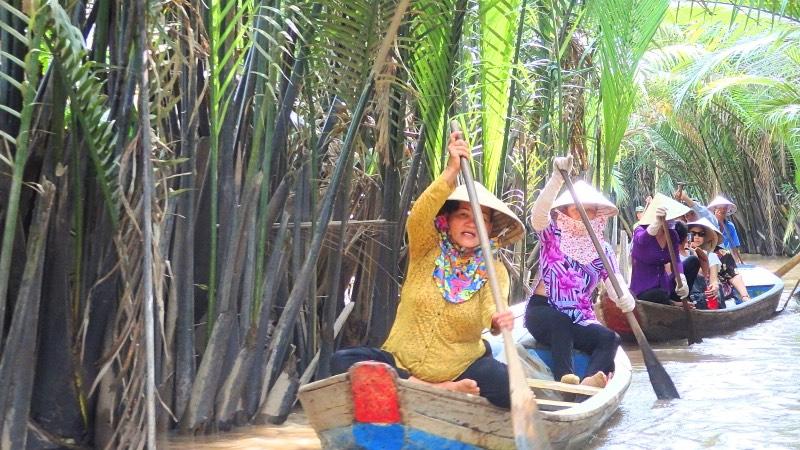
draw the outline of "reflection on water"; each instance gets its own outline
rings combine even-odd
[[[626,349],[634,368],[632,383],[618,413],[605,429],[589,443],[591,449],[710,449],[800,449],[800,391],[797,387],[800,371],[796,363],[800,358],[800,308],[795,301],[790,301],[785,311],[769,320],[729,335],[704,339],[702,344],[687,347],[678,343],[654,346],[657,356],[675,383],[682,399],[670,401],[656,401],[640,354],[635,346]],[[800,274],[799,266],[783,277],[787,289],[777,308],[782,307]],[[745,260],[775,270],[787,259],[769,260],[745,254]]]
[[[214,449],[232,449],[243,450],[258,449],[291,450],[320,449],[320,443],[315,433],[301,413],[291,415],[287,422],[280,426],[254,426],[242,427],[230,432],[207,436],[171,438],[168,448],[175,450]]]
[[[625,347],[634,369],[633,380],[618,412],[589,444],[589,449],[800,449],[800,368],[800,306],[794,301],[790,301],[785,311],[769,320],[729,335],[704,339],[702,344],[686,347],[685,343],[653,344],[656,355],[672,378],[682,398],[670,401],[658,401],[653,392],[637,346]],[[233,432],[194,438],[170,438],[169,449],[319,449],[319,442],[302,414],[296,414],[282,427],[255,426],[237,429]],[[744,254],[745,261],[776,270],[786,259],[769,259]],[[800,277],[800,267],[796,267],[784,277],[786,290],[778,308],[783,306],[789,291]]]

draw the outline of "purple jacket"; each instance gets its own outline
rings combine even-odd
[[[631,254],[632,258],[632,268],[630,290],[633,295],[637,296],[641,293],[650,289],[660,288],[670,294],[674,293],[675,287],[674,276],[666,272],[664,265],[670,261],[669,251],[665,246],[662,250],[654,236],[649,235],[646,230],[647,225],[641,225],[634,230],[634,234]],[[670,235],[677,256],[678,254],[678,238],[676,230],[670,229]],[[683,273],[683,267],[678,257],[677,268],[672,273]]]

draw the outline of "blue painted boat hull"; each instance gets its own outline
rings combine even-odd
[[[353,425],[326,430],[319,434],[324,448],[347,449],[391,450],[422,450],[435,449],[458,450],[479,450],[479,447],[443,437],[399,424],[369,424],[357,423]]]

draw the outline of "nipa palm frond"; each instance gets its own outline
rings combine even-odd
[[[610,169],[616,160],[619,146],[628,125],[628,120],[634,104],[636,90],[633,85],[633,78],[639,62],[663,18],[668,5],[667,0],[612,0],[594,3],[592,13],[601,28],[600,43],[602,70],[600,84],[603,107],[603,133],[605,146],[606,176],[610,175]]]
[[[339,96],[349,105],[354,104],[360,92],[361,85],[371,71],[375,53],[382,41],[386,26],[396,8],[397,0],[351,0],[343,2],[336,0],[322,0],[323,12],[315,25],[318,29],[318,39],[312,52],[310,64],[322,77],[320,81],[321,87],[327,88],[330,93]]]
[[[42,9],[47,13],[52,33],[47,34],[46,40],[60,68],[59,72],[68,91],[73,111],[85,133],[85,141],[99,181],[99,186],[111,220],[116,228],[120,205],[120,188],[118,178],[118,170],[117,157],[114,153],[115,135],[113,131],[114,122],[108,119],[110,115],[106,102],[102,83],[95,73],[93,61],[89,59],[80,30],[73,26],[66,12],[55,0],[49,0]]]
[[[479,1],[480,37],[480,75],[482,95],[483,181],[488,189],[494,190],[505,155],[503,153],[508,106],[510,102],[509,93],[511,82],[511,66],[514,53],[516,33],[520,14],[520,0],[490,1]]]
[[[0,44],[0,117],[5,119],[0,124],[0,138],[7,141],[11,145],[16,145],[16,130],[22,117],[21,107],[13,99],[25,96],[26,91],[37,89],[35,80],[27,81],[18,79],[17,73],[31,73],[27,68],[27,64],[34,64],[39,63],[35,56],[29,61],[22,60],[12,52],[16,44],[24,48],[30,48],[29,36],[24,35],[24,29],[28,29],[31,22],[25,14],[4,1],[0,1],[0,29],[6,38]],[[13,162],[5,160],[5,163],[12,167]],[[19,23],[19,28],[14,26],[14,22]],[[23,102],[22,107],[31,104]]]
[[[410,42],[413,47],[409,64],[410,74],[418,96],[417,101],[426,132],[425,152],[428,158],[428,167],[431,174],[441,173],[443,161],[441,157],[447,131],[447,118],[455,61],[454,47],[463,19],[463,11],[456,11],[457,0],[422,0],[414,3],[412,15],[414,19],[410,33]]]
[[[29,145],[35,98],[40,74],[38,51],[45,26],[45,16],[39,9],[37,3],[33,5],[32,17],[28,18],[21,12],[4,1],[0,1],[0,12],[13,14],[20,22],[21,26],[27,28],[27,33],[23,36],[19,30],[0,20],[2,30],[19,42],[26,49],[24,61],[5,51],[0,56],[0,62],[6,60],[17,69],[23,68],[22,80],[15,79],[8,65],[0,67],[1,80],[0,87],[4,93],[10,93],[16,90],[21,94],[21,109],[17,110],[13,105],[4,103],[3,111],[19,120],[18,132],[15,139],[9,132],[4,132],[2,138],[15,147],[13,161],[8,160],[4,161],[13,167],[13,173],[9,189],[2,241],[0,248],[0,317],[5,317],[6,298],[19,209],[23,177],[29,154]],[[3,323],[0,321],[0,336],[3,336]],[[8,41],[1,44],[6,47]]]

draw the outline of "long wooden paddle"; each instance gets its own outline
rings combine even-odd
[[[512,426],[517,449],[549,449],[550,445],[541,423],[535,398],[527,383],[510,331],[503,328],[502,332],[509,375]],[[500,288],[493,263],[494,259],[477,194],[475,188],[469,161],[462,157],[460,161],[462,174],[468,194],[483,254],[485,255],[487,272],[492,295],[498,312],[504,312],[507,308],[502,299]],[[451,120],[451,130],[456,133],[461,131],[458,122]]]
[[[626,311],[625,316],[640,348],[652,386],[658,399],[664,400],[680,398],[674,383],[662,365],[658,360],[633,313]],[[576,195],[572,181],[566,171],[559,169],[563,179],[574,200],[582,220],[603,264],[618,297],[623,296],[623,291],[602,246],[590,224],[589,219],[582,204]]]
[[[779,314],[785,310],[789,302],[795,294],[795,293],[797,289],[798,285],[800,285],[800,279],[798,279],[787,298],[787,299],[784,303],[781,309],[775,311],[774,315]]]
[[[782,278],[785,275],[799,263],[800,263],[800,252],[795,255],[783,265],[774,272],[775,275]]]
[[[688,344],[698,343],[702,343],[702,338],[698,336],[696,325],[694,321],[694,315],[686,297],[682,297],[681,300],[683,308],[685,312],[688,324]],[[672,240],[668,229],[665,223],[662,229],[670,256],[670,262],[675,280],[677,289],[683,288],[683,281],[678,272],[677,274],[677,256],[673,246]]]
[[[687,340],[689,345],[702,342],[702,338],[698,335],[693,313],[687,298],[682,297],[681,302],[687,319],[688,329],[688,333]],[[682,279],[676,271],[677,265],[677,256],[674,249],[668,228],[664,225],[663,230],[667,247],[670,255],[670,262],[677,289],[680,289],[683,284]],[[683,190],[685,183],[679,182],[676,197],[679,201]]]

